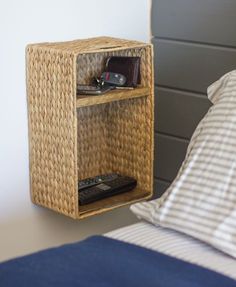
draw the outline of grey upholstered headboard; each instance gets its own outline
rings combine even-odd
[[[155,169],[154,174],[155,196],[160,196],[175,177],[184,157],[189,140],[197,124],[211,106],[206,96],[207,87],[225,73],[236,68],[236,0],[152,0],[152,41],[154,45],[155,67],[155,94],[156,98],[155,119]]]

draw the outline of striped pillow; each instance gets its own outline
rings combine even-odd
[[[183,232],[208,243],[232,256],[236,257],[236,69],[224,76],[208,88],[208,97],[214,104],[199,124],[192,137],[188,147],[186,157],[180,169],[176,178],[172,184],[160,199],[142,203],[138,203],[131,206],[131,210],[139,217],[146,219],[154,224],[159,225]]]

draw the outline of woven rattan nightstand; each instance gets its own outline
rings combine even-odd
[[[152,46],[141,42],[105,37],[98,37],[89,39],[55,43],[44,43],[28,45],[26,51],[29,130],[31,196],[33,203],[52,209],[73,218],[81,218],[96,214],[152,196],[153,182],[153,115],[154,107]],[[88,84],[91,78],[100,74],[104,67],[105,59],[110,55],[129,56],[141,56],[141,86],[133,90],[112,91],[105,95],[85,97],[76,97],[76,87],[78,83]],[[82,206],[78,205],[78,180],[88,177],[111,172],[116,172],[137,178],[138,183],[137,188],[133,191],[118,195]]]

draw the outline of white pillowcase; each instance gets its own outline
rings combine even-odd
[[[214,105],[209,110],[196,129],[192,137],[188,147],[186,157],[181,167],[175,180],[160,199],[147,202],[139,203],[132,205],[131,209],[137,216],[155,224],[170,228],[185,233],[208,243],[232,256],[236,257],[236,69],[224,76],[208,88],[208,97]]]

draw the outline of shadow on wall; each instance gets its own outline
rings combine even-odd
[[[4,222],[0,223],[1,236],[0,243],[0,261],[30,253],[47,248],[81,240],[89,236],[96,234],[102,234],[115,229],[137,222],[136,217],[130,212],[128,207],[119,208],[106,213],[81,220],[74,220],[70,218],[40,207],[32,206],[33,211],[30,216],[19,218],[9,218]]]

